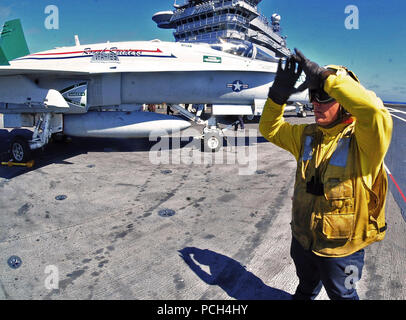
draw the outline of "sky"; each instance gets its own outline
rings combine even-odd
[[[333,64],[346,66],[355,72],[365,87],[374,91],[385,101],[399,101],[406,102],[406,29],[403,19],[406,9],[406,1],[402,0],[281,0],[263,0],[258,6],[260,13],[269,18],[275,13],[281,14],[282,35],[286,35],[289,49],[298,48],[310,59],[322,65]],[[173,30],[160,30],[152,20],[152,15],[158,11],[172,10],[174,0],[152,0],[148,1],[132,0],[0,0],[0,24],[10,19],[21,18],[29,48],[32,53],[47,50],[56,47],[74,45],[74,35],[78,34],[82,44],[98,43],[108,41],[133,41],[159,39],[163,41],[174,41]],[[45,23],[50,14],[44,12],[49,5],[54,5],[58,8],[59,24],[58,29],[47,29]],[[355,11],[345,12],[347,6],[355,6],[358,10],[358,29],[348,29],[344,23],[349,20],[354,26]]]

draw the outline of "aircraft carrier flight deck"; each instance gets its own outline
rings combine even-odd
[[[289,253],[291,237],[290,226],[291,202],[296,164],[293,157],[264,140],[258,132],[258,123],[247,123],[245,133],[237,132],[245,143],[237,147],[227,146],[216,156],[223,155],[223,162],[215,160],[215,154],[201,154],[201,162],[189,156],[193,153],[193,135],[201,129],[194,126],[182,133],[181,145],[177,146],[173,136],[168,149],[162,148],[161,152],[151,152],[159,141],[120,139],[105,139],[75,138],[70,141],[47,145],[47,152],[36,154],[36,163],[33,168],[1,166],[0,172],[0,299],[66,300],[71,299],[209,300],[290,299],[297,286],[295,268]],[[394,190],[388,195],[387,214],[389,230],[384,241],[368,247],[366,263],[358,288],[360,299],[406,299],[405,275],[406,249],[404,238],[406,227]],[[13,135],[7,130],[2,129],[0,120],[0,152],[7,151],[7,141]],[[304,119],[288,114],[287,118],[290,123],[309,123],[315,120],[311,117]],[[249,150],[256,150],[256,161],[250,164],[246,161]],[[404,122],[400,121],[395,124],[395,137],[399,132]],[[57,274],[57,286],[49,278]],[[233,141],[234,132],[229,132],[228,141]],[[329,299],[324,291],[318,299]]]

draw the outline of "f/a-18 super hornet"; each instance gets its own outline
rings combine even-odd
[[[81,45],[78,38],[74,47],[64,47],[32,54],[28,50],[20,20],[13,20],[5,23],[1,35],[0,60],[0,111],[4,116],[4,128],[33,127],[33,135],[30,141],[17,136],[10,144],[11,155],[16,162],[26,162],[31,150],[44,147],[55,133],[78,137],[134,138],[165,135],[188,128],[192,124],[179,117],[147,112],[129,112],[131,106],[143,104],[157,104],[166,103],[178,109],[187,117],[189,112],[176,106],[186,103],[212,106],[212,117],[207,121],[202,137],[209,149],[216,149],[221,132],[216,120],[217,115],[251,115],[260,114],[277,69],[277,62],[253,59],[254,49],[250,44],[226,42],[214,45],[164,42],[158,41],[108,42],[99,44]],[[293,100],[308,103],[308,96],[298,95]]]

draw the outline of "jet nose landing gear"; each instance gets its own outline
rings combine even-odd
[[[201,148],[202,152],[217,152],[223,147],[224,143],[224,135],[223,131],[218,126],[217,118],[215,116],[211,116],[207,122],[207,126],[205,127],[203,131],[201,143],[202,143]]]
[[[222,130],[215,129],[217,130],[211,130],[208,132],[204,134],[204,138],[202,140],[202,150],[206,152],[217,152],[222,148],[224,143],[223,142],[224,137],[221,131]]]

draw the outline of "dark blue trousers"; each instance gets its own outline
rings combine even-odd
[[[299,285],[293,299],[298,300],[314,300],[320,292],[323,286],[324,286],[328,295],[331,300],[359,300],[356,288],[356,283],[361,279],[364,262],[365,251],[361,250],[349,256],[341,258],[329,258],[317,256],[311,251],[305,250],[297,240],[293,236],[291,250],[291,256],[294,261],[296,268],[296,272],[299,279]]]

